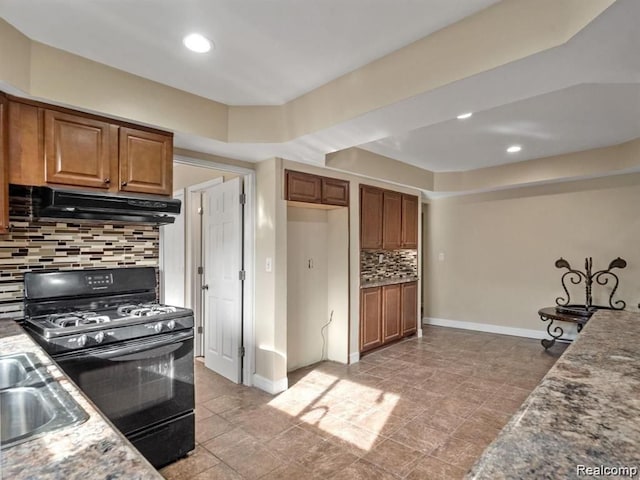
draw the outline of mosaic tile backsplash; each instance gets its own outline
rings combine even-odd
[[[417,277],[418,273],[417,250],[413,249],[405,249],[401,250],[361,250],[360,257],[360,270],[362,282],[369,282],[383,280],[389,278],[408,277],[412,276]]]
[[[19,207],[14,209],[12,204],[11,231],[5,235],[0,235],[0,319],[21,318],[23,309],[23,276],[25,272],[39,270],[93,268],[127,266],[158,266],[159,250],[159,227],[155,225],[140,224],[107,224],[48,222],[32,221],[22,215]]]

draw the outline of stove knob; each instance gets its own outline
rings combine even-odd
[[[173,330],[175,327],[175,321],[173,320],[169,320],[166,325],[169,330]]]
[[[79,347],[83,347],[86,345],[87,341],[87,335],[83,335],[85,334],[81,335],[77,338],[77,344]]]
[[[103,332],[99,332],[95,335],[94,339],[98,344],[102,343],[104,339],[104,334]]]
[[[163,328],[162,322],[159,322],[154,325],[154,329],[156,333],[160,333],[162,330],[162,326]]]

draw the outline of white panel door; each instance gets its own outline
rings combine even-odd
[[[203,196],[203,217],[204,295],[205,365],[212,370],[237,383],[241,381],[242,358],[240,352],[242,341],[242,284],[239,273],[242,268],[242,213],[240,201],[241,187],[241,178],[236,178],[229,181],[206,189]]]
[[[185,213],[184,190],[174,192],[173,197],[182,201],[181,212],[175,219],[175,223],[160,226],[160,247],[162,260],[161,279],[161,301],[168,305],[185,307]]]

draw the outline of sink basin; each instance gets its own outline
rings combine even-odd
[[[0,357],[0,447],[5,448],[17,445],[38,436],[65,427],[81,423],[88,419],[88,415],[75,401],[68,392],[61,387],[38,361],[37,357],[30,353],[20,353]]]
[[[41,372],[42,368],[36,356],[30,353],[19,353],[10,355],[0,356],[0,391],[12,387],[32,385],[43,382],[44,378]]]
[[[23,437],[42,428],[54,419],[55,414],[52,408],[46,404],[40,389],[26,387],[7,390],[0,392],[0,403],[1,431],[0,438],[8,443],[15,440]]]
[[[21,362],[12,358],[4,358],[0,360],[0,389],[3,389],[14,386],[25,380],[27,377],[27,371]]]

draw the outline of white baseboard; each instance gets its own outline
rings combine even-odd
[[[253,386],[273,395],[288,390],[288,378],[286,377],[282,378],[278,380],[270,380],[264,377],[254,373],[253,378]]]
[[[538,330],[527,329],[490,324],[454,320],[442,319],[430,317],[423,317],[423,324],[478,331],[506,335],[537,339],[550,338],[545,329]],[[576,334],[576,329],[575,325],[567,324],[563,339],[570,340],[575,338]]]
[[[419,338],[423,337],[423,332],[422,328],[418,328],[416,334],[417,332],[417,338]]]
[[[354,352],[349,355],[349,364],[354,364],[359,362],[360,356],[359,352]]]

